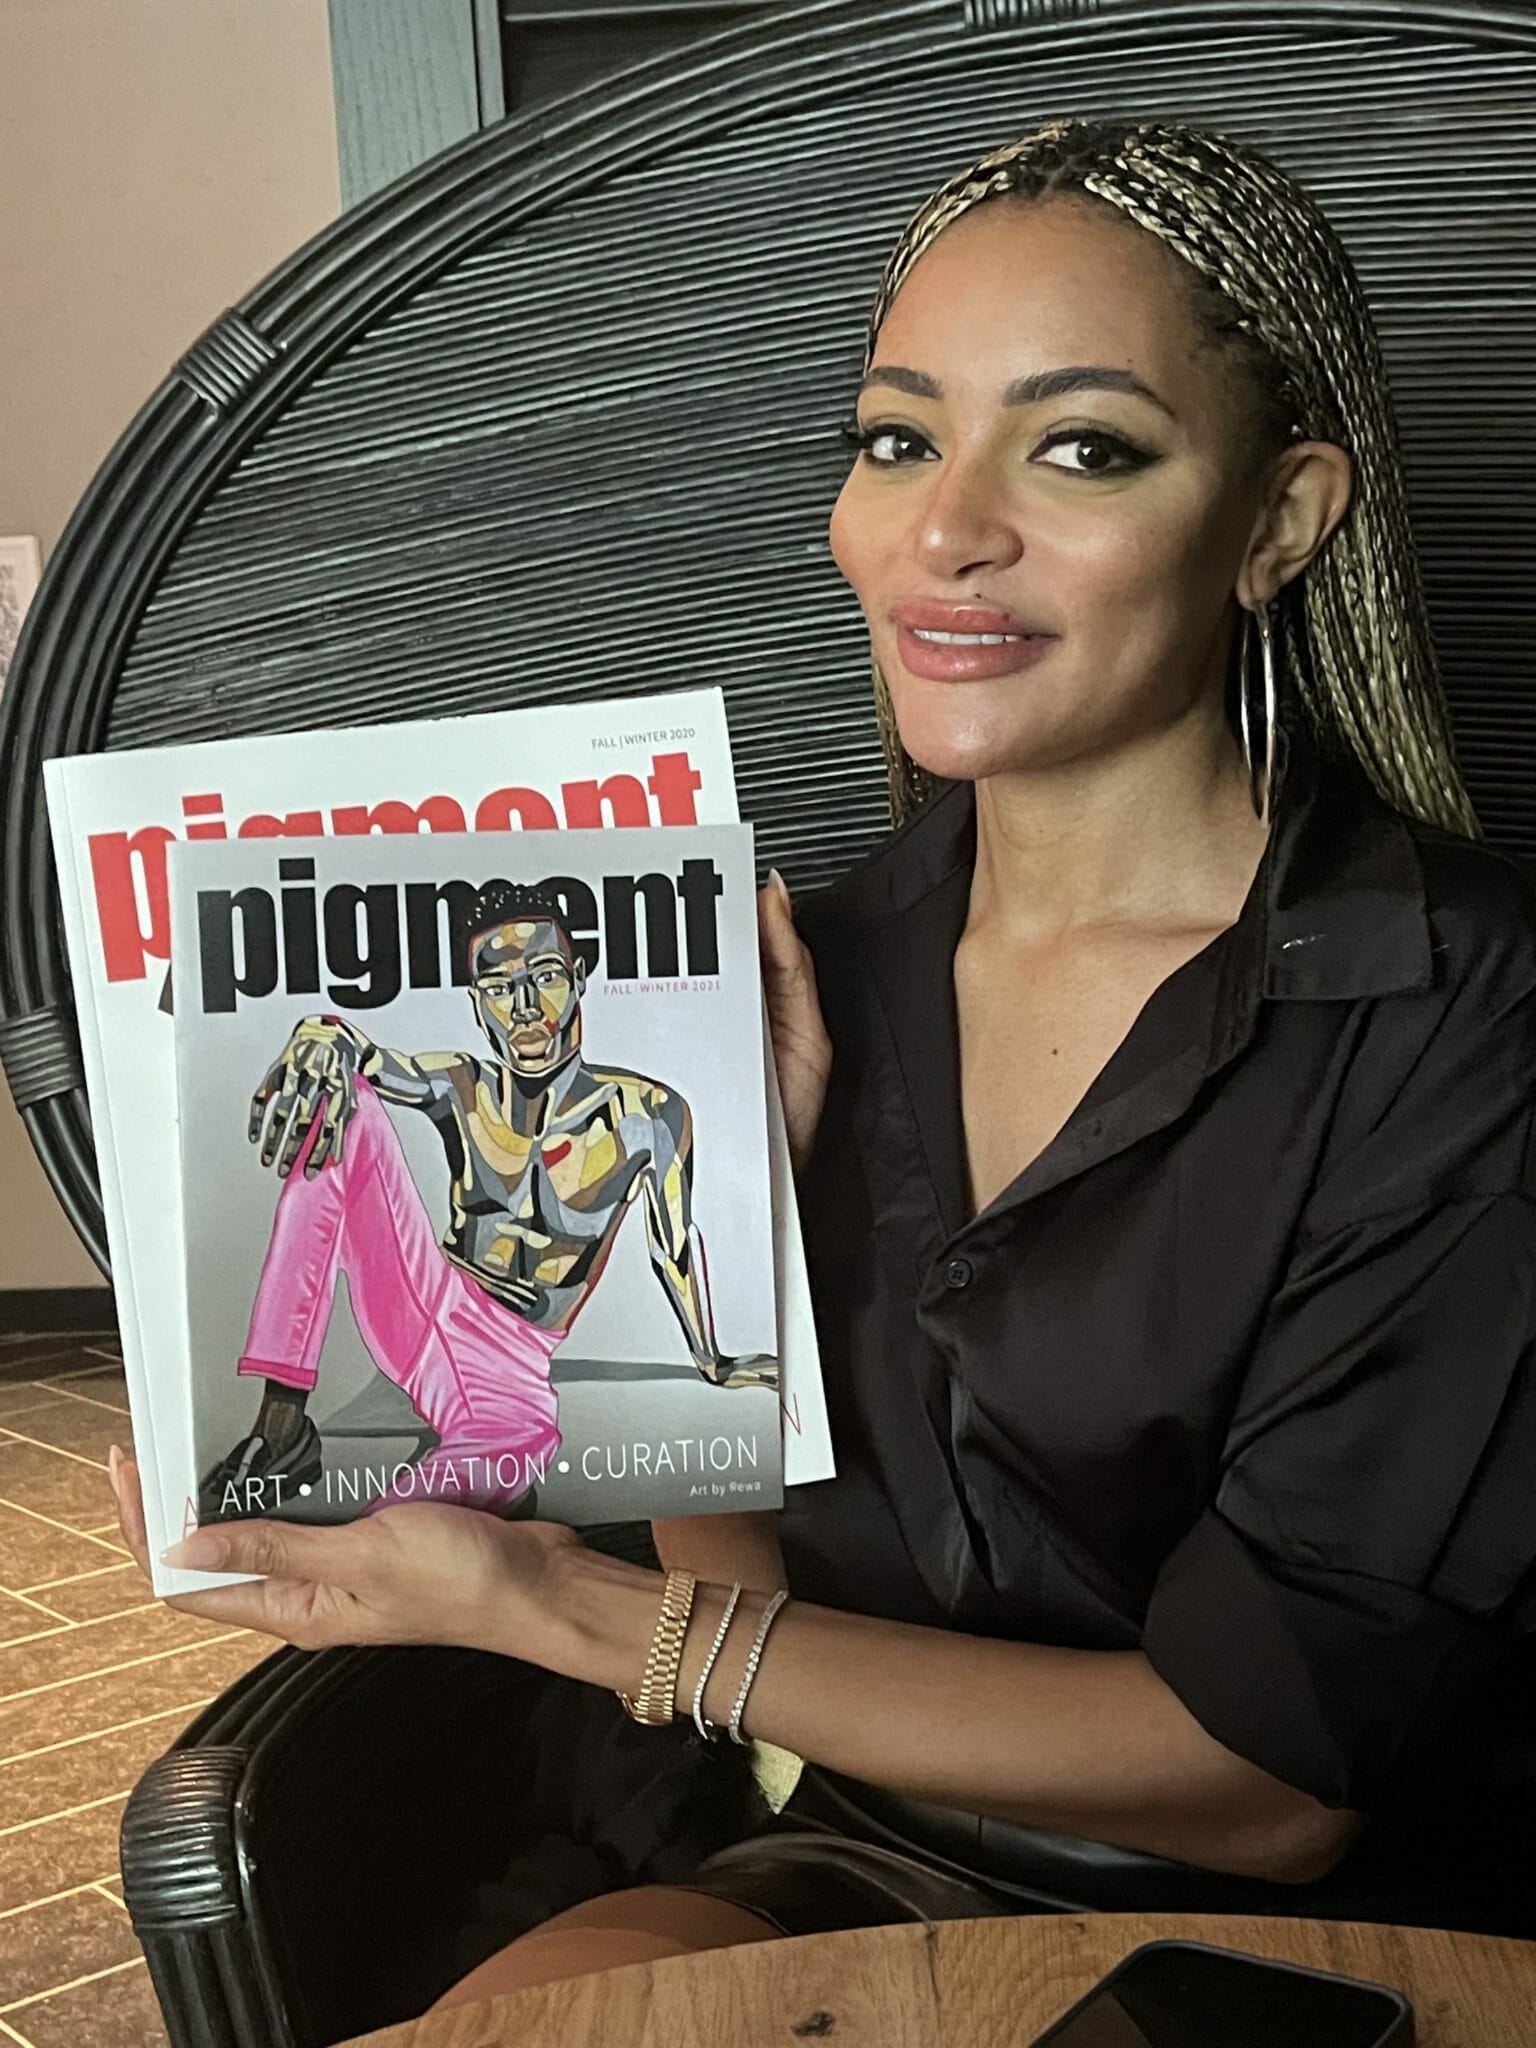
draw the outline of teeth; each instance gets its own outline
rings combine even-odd
[[[1023,634],[971,634],[939,631],[935,629],[912,629],[914,636],[926,641],[946,645],[996,645],[1018,643],[1031,636]]]

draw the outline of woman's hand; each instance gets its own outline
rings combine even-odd
[[[443,1644],[496,1650],[554,1670],[564,1670],[572,1658],[566,1623],[566,1580],[572,1560],[587,1556],[586,1548],[571,1529],[535,1520],[509,1522],[471,1508],[429,1503],[396,1505],[343,1526],[309,1526],[256,1519],[201,1529],[167,1554],[167,1562],[193,1569],[267,1574],[258,1582],[172,1598],[167,1604],[211,1620],[271,1634],[307,1650],[347,1644]],[[137,1464],[114,1449],[110,1469],[124,1539],[143,1570],[150,1567]]]
[[[797,1174],[810,1156],[825,1101],[833,1050],[822,1017],[810,953],[794,929],[789,892],[775,869],[759,895],[760,949],[776,1069],[784,1108],[791,1160]]]

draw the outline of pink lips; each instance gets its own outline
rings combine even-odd
[[[1056,636],[1028,621],[992,608],[914,599],[892,606],[891,616],[897,628],[898,653],[904,667],[914,676],[941,681],[980,680],[1015,674],[1032,665],[1054,644]]]

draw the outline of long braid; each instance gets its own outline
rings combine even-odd
[[[1379,792],[1398,809],[1473,837],[1481,833],[1457,767],[1408,515],[1395,424],[1377,337],[1353,266],[1331,227],[1311,199],[1258,152],[1197,128],[1158,121],[1126,124],[1056,119],[996,151],[945,183],[910,221],[889,259],[870,315],[865,365],[869,369],[884,316],[914,264],[947,226],[989,199],[1080,192],[1106,203],[1163,241],[1205,282],[1201,316],[1220,343],[1238,352],[1264,396],[1270,433],[1336,442],[1353,457],[1354,493],[1347,515],[1302,574],[1284,588],[1277,607],[1283,668],[1319,736],[1353,753]],[[877,704],[898,819],[932,784],[900,746],[885,678],[874,664]]]

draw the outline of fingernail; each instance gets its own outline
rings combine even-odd
[[[115,1482],[118,1469],[123,1461],[124,1454],[119,1446],[114,1442],[109,1446],[108,1463],[109,1474]]]
[[[224,1536],[213,1530],[199,1530],[167,1549],[162,1555],[162,1562],[172,1567],[199,1570],[215,1570],[225,1562],[229,1553],[229,1544]]]
[[[775,868],[769,868],[768,877],[770,883],[776,890],[786,909],[791,908],[791,900],[787,885],[779,871]]]

